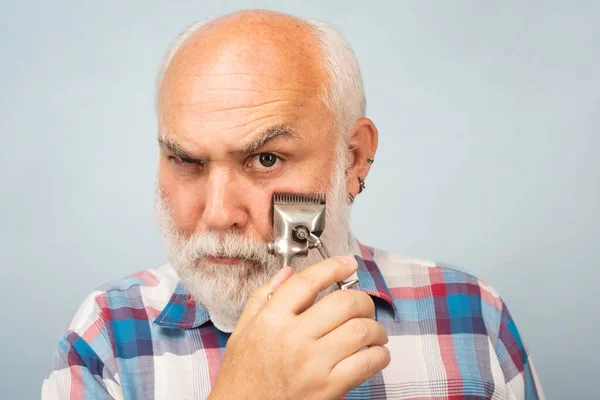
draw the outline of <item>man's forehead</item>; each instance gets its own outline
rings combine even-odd
[[[179,54],[184,55],[189,50],[191,55],[199,55],[203,58],[210,60],[210,55],[218,55],[220,62],[233,61],[235,56],[250,60],[258,60],[262,63],[278,60],[285,60],[287,64],[313,63],[319,64],[320,52],[317,38],[311,25],[300,19],[292,16],[279,13],[263,12],[245,12],[221,17],[201,28],[182,45]]]
[[[194,142],[198,139],[216,145],[239,144],[275,126],[286,126],[301,134],[309,130],[306,125],[314,124],[323,127],[328,125],[328,117],[321,100],[323,77],[321,58],[314,36],[303,23],[278,15],[272,18],[259,13],[258,17],[245,15],[228,17],[228,23],[212,23],[195,34],[177,51],[166,71],[159,95],[159,123],[161,130],[174,131],[178,140],[183,136],[184,141]],[[310,130],[316,131],[311,125]]]
[[[303,90],[310,89],[318,91],[323,82],[323,74],[320,50],[315,36],[307,24],[291,17],[258,13],[258,15],[235,15],[216,21],[201,29],[184,43],[173,57],[165,73],[162,90],[167,91],[180,91],[182,85],[188,87],[191,80],[197,85],[208,90],[234,89],[249,90],[258,87],[269,87],[273,89]]]

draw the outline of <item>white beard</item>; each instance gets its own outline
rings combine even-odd
[[[231,231],[221,234],[212,231],[195,233],[186,239],[175,226],[170,207],[162,197],[157,186],[155,196],[155,212],[168,258],[185,286],[197,303],[207,309],[214,325],[223,332],[232,332],[244,308],[247,299],[252,290],[270,280],[283,266],[280,259],[268,253],[267,243],[256,238],[241,235]],[[349,242],[349,216],[351,207],[347,200],[345,177],[346,160],[344,143],[342,139],[336,151],[334,170],[327,194],[326,211],[326,228],[320,236],[331,256],[351,255],[351,248]],[[317,250],[311,250],[306,258],[295,257],[292,262],[292,268],[296,271],[323,260]],[[206,260],[208,256],[244,259],[240,264],[230,265],[211,263]],[[334,290],[337,286],[333,284],[330,288],[320,293],[317,300]]]

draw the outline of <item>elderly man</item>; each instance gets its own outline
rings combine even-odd
[[[333,399],[337,398],[454,399],[534,399],[544,397],[533,366],[507,308],[493,289],[476,277],[426,261],[394,255],[362,245],[348,231],[349,210],[355,197],[362,191],[379,141],[374,123],[365,117],[365,101],[359,68],[352,51],[340,35],[326,25],[268,11],[244,11],[193,25],[174,42],[166,57],[158,79],[157,109],[160,155],[156,201],[157,215],[171,265],[141,272],[96,290],[86,299],[60,339],[52,370],[42,387],[43,398],[186,399]],[[276,192],[327,192],[327,227],[321,237],[335,257],[320,262],[318,253],[294,260],[291,268],[285,267],[267,251],[272,235],[270,200]],[[356,275],[361,282],[350,290],[336,290],[335,283]]]

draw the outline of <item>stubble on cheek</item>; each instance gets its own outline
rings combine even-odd
[[[196,229],[197,223],[202,215],[198,213],[199,207],[199,198],[193,193],[196,191],[186,187],[182,184],[176,181],[176,178],[170,176],[170,172],[164,171],[163,168],[168,170],[168,166],[161,165],[157,187],[158,195],[163,206],[167,208],[172,229],[180,236],[187,239],[193,235]],[[161,161],[166,163],[169,161]]]

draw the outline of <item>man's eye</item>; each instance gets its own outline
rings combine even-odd
[[[261,153],[263,154],[259,154],[259,161],[262,166],[267,167],[271,167],[275,164],[277,160],[277,156],[271,153]]]
[[[189,167],[198,164],[195,160],[192,160],[178,157],[174,156],[170,156],[168,157],[169,161],[178,166],[187,167]]]
[[[262,153],[252,156],[250,163],[250,166],[257,169],[270,169],[274,167],[280,160],[278,156],[272,153]]]

